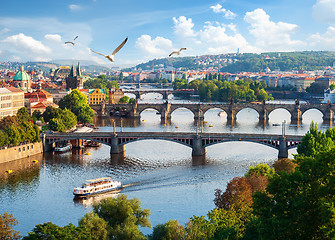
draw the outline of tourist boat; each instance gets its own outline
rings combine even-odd
[[[74,192],[73,193],[74,195],[79,197],[91,195],[105,192],[118,190],[122,188],[122,186],[121,182],[117,181],[113,181],[110,177],[102,177],[104,178],[100,178],[88,180],[80,187],[74,188]]]
[[[67,143],[63,145],[59,145],[54,148],[54,152],[61,153],[69,151],[72,149],[72,145],[71,143]]]

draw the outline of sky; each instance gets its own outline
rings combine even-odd
[[[177,57],[230,53],[255,53],[279,51],[288,51],[335,50],[335,0],[225,0],[221,1],[199,0],[96,0],[2,0],[0,8],[0,61],[49,61],[61,59],[80,60],[88,60],[111,67],[122,67],[131,66],[157,58],[167,57],[170,53],[183,47],[188,48]],[[102,56],[94,53],[89,49],[108,55],[114,51],[114,49],[128,36],[127,44],[115,55],[115,62],[111,62]],[[76,35],[75,45],[65,44],[64,41],[72,41]]]

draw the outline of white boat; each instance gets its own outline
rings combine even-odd
[[[88,180],[80,187],[74,188],[74,190],[73,194],[78,197],[91,195],[105,192],[117,190],[122,188],[122,186],[121,182],[117,181],[113,181],[110,177],[102,177],[104,178],[100,178]]]
[[[56,146],[54,149],[54,152],[56,152],[60,153],[70,151],[72,148],[72,144],[70,143],[66,143],[68,144]]]

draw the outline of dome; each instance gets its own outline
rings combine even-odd
[[[13,80],[16,81],[30,81],[30,78],[28,74],[23,70],[23,66],[21,66],[20,69],[15,75]]]

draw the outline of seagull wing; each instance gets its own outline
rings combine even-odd
[[[124,46],[128,39],[128,37],[113,51],[112,56],[113,56]]]
[[[72,40],[74,41],[79,37],[77,36]]]
[[[169,58],[170,57],[174,54],[178,54],[178,52],[177,51],[173,51],[173,52],[169,54]]]
[[[186,48],[182,48],[178,51],[186,50]]]
[[[67,44],[69,44],[67,43],[74,45],[74,43],[69,41],[65,42],[65,44]]]
[[[91,49],[90,50],[95,53],[103,56],[106,57],[106,55],[102,54]]]

